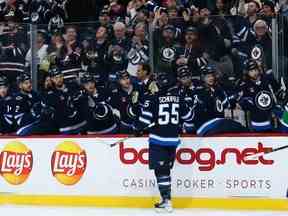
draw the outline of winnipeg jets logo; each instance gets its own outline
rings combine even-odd
[[[32,12],[31,15],[31,21],[33,22],[37,22],[39,19],[39,14],[36,12]]]
[[[169,62],[173,61],[175,56],[175,52],[174,49],[170,48],[163,48],[161,52],[162,53],[163,61]]]
[[[216,102],[216,108],[219,113],[222,113],[224,110],[223,105],[221,101],[222,100],[217,99]]]
[[[141,59],[141,55],[140,54],[137,50],[133,49],[131,49],[128,54],[128,56],[127,54],[128,58],[130,61],[132,65],[136,65],[140,63]]]
[[[262,51],[261,48],[260,48],[257,46],[256,46],[252,49],[251,53],[251,57],[256,60],[260,59],[262,55]]]
[[[256,96],[255,101],[256,99],[256,104],[257,108],[261,109],[262,110],[267,110],[271,109],[273,102],[272,104],[273,99],[272,101],[272,96],[270,92],[266,91],[263,91],[259,92]]]

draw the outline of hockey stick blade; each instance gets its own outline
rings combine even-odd
[[[128,135],[130,136],[121,139],[111,144],[109,144],[111,148],[112,147],[113,147],[121,143],[126,141],[127,140],[131,138],[134,138],[136,136],[132,135]]]
[[[275,148],[269,151],[259,153],[250,155],[245,158],[248,160],[252,160],[268,154],[276,152],[281,150],[286,149],[288,148],[288,145],[284,145],[286,146],[280,146],[282,147]]]

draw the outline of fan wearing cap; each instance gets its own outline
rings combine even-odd
[[[0,76],[0,134],[9,133],[14,132],[16,129],[14,123],[14,106],[15,102],[13,97],[12,96],[9,91],[9,86],[8,79],[4,76]]]
[[[108,29],[107,30],[109,36],[113,35],[113,26],[111,24],[111,18],[110,18],[108,9],[105,7],[100,11],[99,18],[99,26],[97,26],[98,28],[102,26]]]
[[[109,95],[104,88],[98,87],[94,78],[92,74],[85,74],[81,79],[81,83],[84,90],[83,95],[85,101],[81,107],[81,112],[84,112],[86,115],[87,124],[86,129],[87,134],[108,134],[115,133],[117,129],[117,125],[111,107],[108,103],[109,99]]]
[[[198,29],[192,26],[189,26],[185,31],[185,39],[184,43],[185,43],[179,50],[176,62],[176,65],[179,66],[188,65],[190,70],[192,70],[194,76],[200,76],[200,68],[208,63],[207,59],[204,56],[204,50],[202,45],[200,41],[200,37]]]
[[[75,88],[75,86],[64,84],[64,78],[62,72],[57,68],[49,68],[49,74],[52,80],[53,86],[44,96],[44,102],[45,106],[53,108],[55,111],[55,123],[57,126],[59,132],[63,134],[77,134],[83,131],[86,125],[85,116],[81,115],[81,105],[83,101],[83,96],[79,93],[79,89]]]
[[[110,101],[109,102],[113,109],[115,116],[119,119],[119,123],[120,133],[131,133],[133,130],[133,126],[136,118],[138,117],[140,110],[141,99],[143,98],[143,91],[141,87],[137,84],[132,82],[129,75],[127,71],[123,70],[116,73],[117,79],[117,85],[110,91],[112,92]]]
[[[239,91],[241,96],[239,99],[239,104],[243,110],[250,112],[250,126],[252,130],[257,132],[266,131],[272,131],[272,122],[271,120],[272,110],[278,102],[277,96],[276,96],[279,89],[279,86],[273,77],[265,74],[261,74],[259,67],[254,59],[249,59],[245,62],[244,77],[243,81],[239,84]]]
[[[14,117],[17,129],[17,134],[21,133],[22,130],[27,127],[33,123],[37,120],[37,116],[32,112],[32,109],[36,104],[41,102],[41,98],[39,94],[33,90],[32,89],[32,83],[30,75],[23,73],[17,77],[18,92],[15,93],[14,98],[15,100]]]

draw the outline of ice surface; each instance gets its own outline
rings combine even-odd
[[[256,211],[252,212],[244,211],[227,211],[196,209],[177,209],[171,214],[161,214],[155,213],[153,209],[115,209],[93,208],[76,208],[43,207],[21,206],[0,206],[0,215],[3,216],[152,216],[156,215],[183,216],[241,216],[288,216],[288,212],[270,212]]]

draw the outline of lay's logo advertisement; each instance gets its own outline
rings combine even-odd
[[[57,146],[52,156],[51,163],[51,167],[53,176],[62,184],[67,185],[74,185],[79,182],[85,171],[86,170],[87,160],[86,152],[75,142],[71,141],[64,141]]]
[[[32,151],[25,145],[19,141],[10,141],[2,150],[0,156],[0,173],[7,182],[13,185],[19,185],[25,182],[29,176],[32,170],[33,164],[33,158]]]

